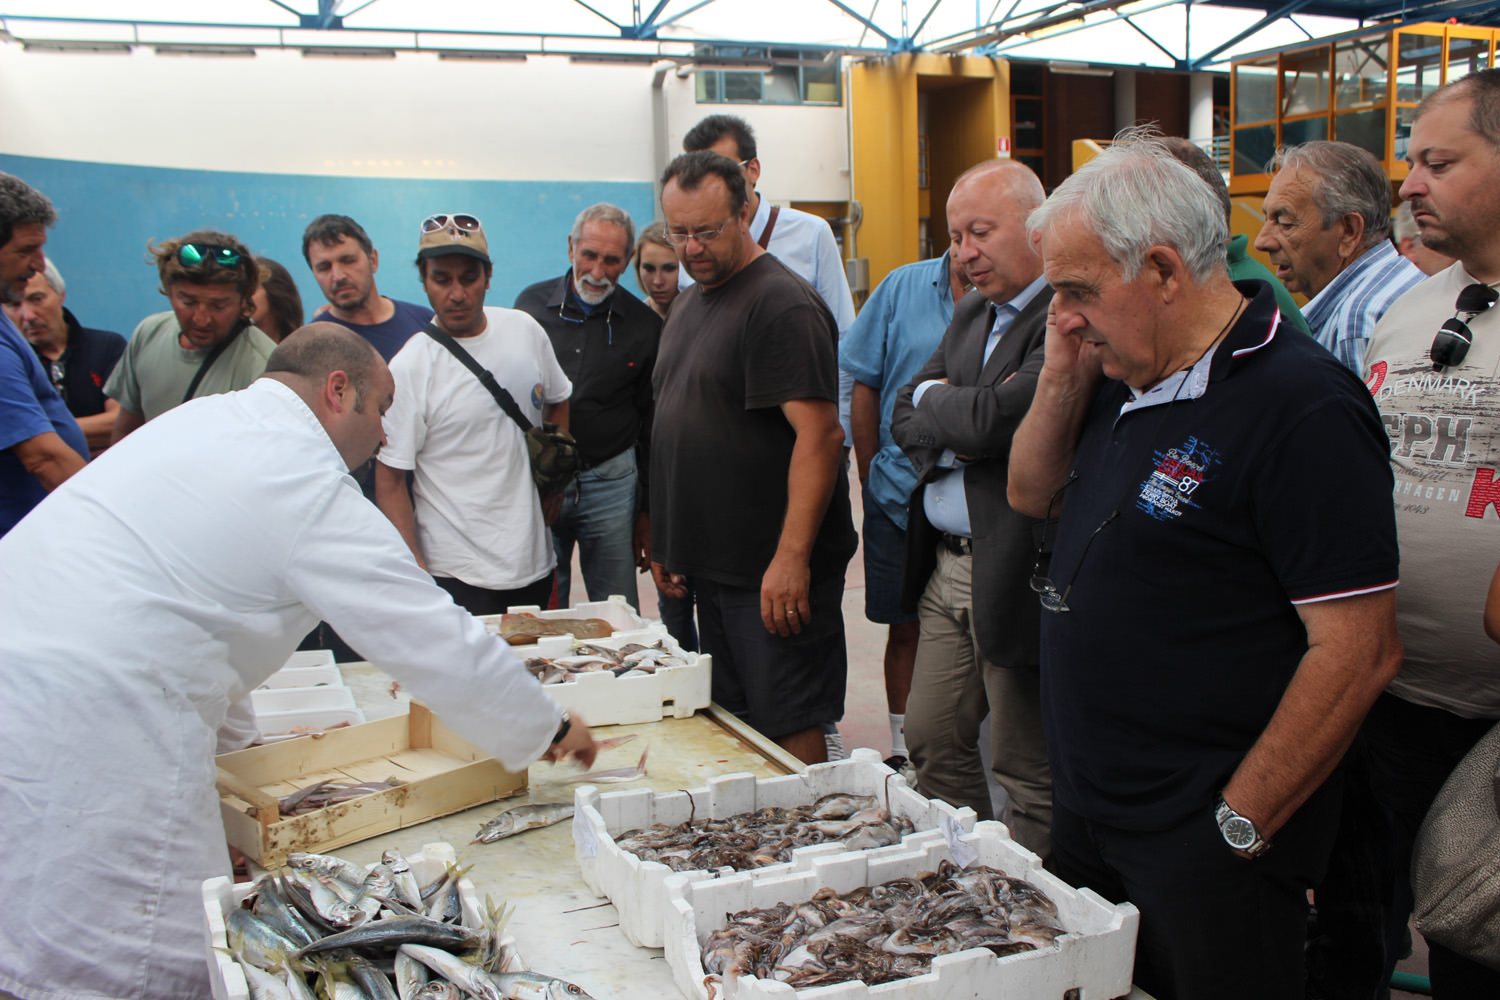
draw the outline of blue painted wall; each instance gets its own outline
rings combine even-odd
[[[301,256],[301,234],[312,219],[327,212],[350,215],[367,230],[381,256],[377,285],[385,296],[426,303],[414,264],[420,220],[436,212],[472,212],[484,223],[495,267],[487,305],[510,306],[522,288],[566,269],[566,238],[578,210],[603,200],[627,210],[641,229],[655,217],[652,183],[397,179],[185,170],[39,158],[0,154],[0,170],[19,176],[51,198],[60,215],[45,248],[67,281],[67,305],[85,325],[129,333],[143,317],[169,308],[159,291],[155,267],[146,261],[147,240],[176,237],[203,226],[231,232],[255,252],[280,261],[295,277],[308,315],[325,300]],[[637,292],[633,272],[623,283]]]

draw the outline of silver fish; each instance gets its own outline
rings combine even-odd
[[[365,878],[365,871],[357,865],[335,856],[302,852],[291,852],[287,858],[287,865],[294,869],[333,877],[353,887],[359,887]]]
[[[433,920],[426,917],[394,917],[386,919],[370,921],[349,930],[326,936],[299,950],[296,957],[348,947],[383,946],[387,948],[407,942],[439,946],[456,950],[464,950],[480,945],[479,937],[466,928]]]
[[[403,903],[415,910],[422,910],[422,903],[419,885],[408,864],[398,850],[390,849],[383,853],[382,861],[390,870],[395,878],[397,894]]]
[[[401,951],[414,957],[480,1000],[594,1000],[586,991],[572,983],[537,972],[489,973],[444,951],[417,945],[401,945]]]
[[[564,784],[583,783],[614,783],[632,781],[647,775],[646,763],[649,746],[643,752],[636,766],[631,767],[592,771],[562,780]]]
[[[289,955],[297,950],[296,944],[247,910],[237,906],[229,914],[226,920],[228,942],[232,951],[242,964],[253,965],[268,971],[275,971],[286,967]]]
[[[534,972],[494,973],[489,977],[502,991],[504,996],[513,1000],[593,1000],[589,993],[574,984],[561,979]]]
[[[399,1000],[415,1000],[429,982],[430,974],[426,966],[407,954],[397,952],[394,963],[394,975]]]
[[[240,963],[250,990],[253,1000],[295,1000],[286,983],[271,973],[249,963]]]
[[[434,980],[427,983],[416,995],[416,1000],[463,1000],[464,994],[460,988],[447,980]]]
[[[503,812],[483,824],[474,838],[473,843],[488,843],[530,830],[552,825],[574,816],[574,807],[572,803],[546,803],[517,806]]]

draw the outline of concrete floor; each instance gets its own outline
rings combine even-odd
[[[886,627],[867,621],[864,612],[865,585],[862,549],[853,558],[848,568],[843,604],[849,665],[844,717],[838,726],[846,748],[872,747],[885,756],[890,752],[890,734],[883,676],[883,661]],[[1413,956],[1398,964],[1397,970],[1425,977],[1427,973],[1427,949],[1420,935],[1414,932]],[[647,577],[640,581],[641,612],[645,617],[657,618],[655,590]],[[850,494],[855,527],[862,525],[863,517],[859,484],[851,467],[850,476]],[[1416,1000],[1425,994],[1392,991],[1392,1000]],[[576,582],[582,579],[575,553],[573,577]]]

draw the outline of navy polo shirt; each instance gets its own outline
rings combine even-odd
[[[1066,613],[1042,612],[1043,707],[1056,799],[1088,820],[1127,829],[1160,831],[1206,810],[1272,716],[1308,645],[1296,605],[1393,587],[1399,570],[1387,439],[1367,388],[1329,353],[1282,320],[1269,285],[1248,280],[1235,286],[1252,301],[1208,362],[1207,378],[1134,404],[1127,385],[1106,380],[1093,401],[1075,453],[1076,480],[1064,491],[1050,575],[1060,589],[1072,582]]]
[[[82,327],[71,312],[65,308],[63,314],[68,329],[66,349],[57,361],[63,366],[62,397],[69,411],[76,417],[96,415],[104,411],[106,399],[103,388],[127,347],[125,339],[119,333]],[[38,352],[38,358],[44,369],[51,363]]]

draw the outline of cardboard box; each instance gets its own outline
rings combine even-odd
[[[675,872],[659,862],[643,860],[615,845],[615,837],[628,830],[647,829],[657,822],[676,826],[689,820],[720,819],[772,806],[791,807],[810,804],[825,795],[840,792],[875,796],[893,815],[911,820],[917,830],[906,837],[944,837],[972,829],[976,818],[973,810],[922,797],[883,764],[877,751],[861,747],[847,760],[810,766],[805,772],[763,779],[742,772],[714,778],[703,788],[658,794],[643,788],[600,793],[593,785],[575,790],[574,847],[584,881],[597,896],[607,896],[616,906],[622,931],[631,942],[642,947],[662,947],[671,915],[665,887],[670,876],[694,882],[715,877],[713,871]],[[805,870],[818,858],[846,852],[842,843],[832,842],[795,849],[791,862],[756,870],[761,873]]]
[[[424,705],[413,702],[409,714],[334,730],[319,737],[296,739],[223,754],[217,758],[222,817],[228,842],[265,868],[281,865],[289,851],[322,852],[523,792],[527,786],[527,775],[510,771],[443,725]],[[319,781],[361,782],[386,780],[395,776],[404,784],[298,816],[282,818],[277,799]]]
[[[228,947],[226,920],[232,908],[240,905],[253,889],[253,882],[235,883],[221,876],[203,881],[202,893],[205,912],[208,956],[213,1000],[249,1000],[250,994],[244,973]],[[419,884],[426,884],[437,878],[456,858],[453,846],[440,842],[425,845],[420,852],[405,857]],[[474,885],[466,876],[459,881],[463,925],[477,931],[483,928]],[[506,954],[502,971],[520,971],[526,968],[511,936],[505,935],[500,942]]]
[[[995,1000],[1010,998],[1117,998],[1130,992],[1139,913],[1132,904],[1110,904],[1089,889],[1074,889],[1044,870],[1040,859],[1011,840],[1002,823],[982,822],[956,839],[961,851],[982,864],[1034,883],[1056,903],[1065,933],[1049,948],[999,957],[982,948],[936,957],[928,974],[869,987],[858,980],[797,991],[781,981],[707,976],[701,961],[701,949],[709,934],[725,925],[727,913],[805,901],[824,885],[842,893],[897,878],[935,871],[942,860],[955,860],[949,841],[934,837],[910,846],[816,858],[805,872],[762,870],[695,882],[678,875],[668,877],[669,925],[664,954],[683,997],[707,1000],[712,994],[724,1000],[816,1000],[945,1000],[956,997]]]

